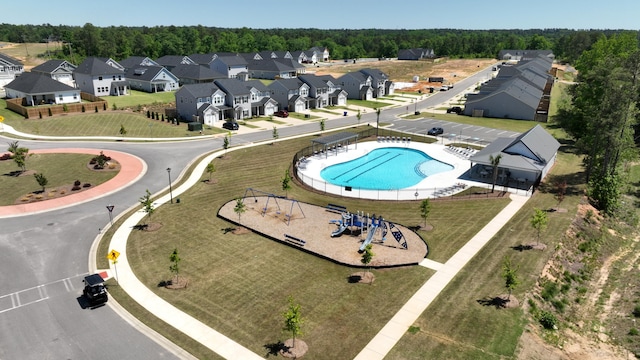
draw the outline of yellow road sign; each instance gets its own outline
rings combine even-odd
[[[116,261],[120,254],[119,252],[115,250],[111,250],[107,256],[108,259],[112,261]]]
[[[4,117],[2,116],[0,116],[0,123],[4,121]]]

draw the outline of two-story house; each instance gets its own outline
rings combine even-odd
[[[181,64],[174,67],[171,71],[179,80],[180,85],[183,85],[212,82],[217,79],[223,79],[228,77],[226,75],[210,69],[209,67],[197,64]]]
[[[309,51],[314,53],[316,59],[316,63],[318,61],[325,62],[329,61],[330,57],[330,54],[328,48],[324,47],[312,47]]]
[[[0,88],[12,81],[18,76],[24,72],[24,65],[18,60],[10,56],[0,53]]]
[[[330,106],[347,106],[347,99],[348,95],[346,91],[341,88],[338,84],[338,82],[333,76],[329,75],[316,76],[327,84],[329,96],[328,97]]]
[[[280,108],[292,112],[302,112],[305,110],[309,109],[309,85],[296,78],[297,79],[283,79],[277,80],[268,85],[271,92],[271,97],[278,102]]]
[[[125,77],[124,70],[107,64],[106,62],[95,57],[88,57],[74,70],[73,74],[77,85],[82,91],[98,96],[107,96],[111,95],[116,96],[124,95],[128,94],[128,83]]]
[[[73,73],[77,66],[66,61],[67,60],[61,60],[53,59],[48,61],[33,68],[32,68],[31,72],[43,74],[48,76],[55,80],[72,87],[76,87],[75,82],[73,77]]]
[[[138,90],[151,93],[177,90],[179,86],[179,78],[162,66],[138,66],[127,69],[125,76],[131,89]]]
[[[309,105],[312,108],[320,109],[330,105],[329,98],[330,92],[328,84],[321,78],[314,75],[301,75],[297,78],[309,86],[309,96],[310,100]]]
[[[226,104],[231,110],[225,113],[226,117],[235,120],[239,120],[252,117],[252,105],[251,101],[252,95],[250,89],[246,84],[246,82],[233,78],[228,79],[220,79],[214,81],[215,85],[226,93]]]
[[[236,55],[231,56],[217,56],[210,64],[210,68],[215,71],[225,74],[229,78],[233,79],[238,78],[246,78],[248,75],[248,63],[242,56]]]
[[[158,65],[163,66],[173,73],[173,69],[179,65],[196,65],[197,63],[187,56],[175,55],[166,55],[154,60]]]
[[[278,109],[278,104],[276,100],[272,99],[270,89],[259,80],[250,80],[243,83],[248,87],[250,92],[251,110],[252,116],[269,116],[274,114]]]
[[[353,72],[347,73],[337,79],[339,86],[348,93],[348,99],[368,100],[372,100],[374,96],[374,90],[372,86],[372,77],[363,73],[358,71],[359,72]]]
[[[213,126],[220,121],[225,119],[225,111],[230,109],[226,104],[226,94],[213,83],[208,83],[183,85],[175,94],[176,104],[176,109],[181,120],[200,122],[206,125]]]
[[[161,66],[156,62],[148,57],[138,56],[131,56],[118,62],[124,69],[126,71],[132,68],[143,66]]]
[[[394,93],[394,87],[393,82],[389,79],[388,75],[378,69],[365,68],[360,70],[360,72],[366,75],[371,77],[372,81],[372,86],[374,93],[374,97],[381,97],[386,95],[390,95]]]

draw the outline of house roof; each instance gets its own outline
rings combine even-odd
[[[293,79],[279,79],[273,82],[269,87],[274,84],[278,84],[283,87],[289,90],[294,90],[298,89],[304,85],[304,83],[300,80],[296,78],[291,78]]]
[[[501,154],[500,167],[525,170],[530,171],[542,171],[549,161],[553,159],[560,146],[559,142],[539,125],[535,127],[515,138],[499,138],[477,153],[470,158],[472,162],[491,165],[490,157]]]
[[[175,75],[167,70],[161,66],[146,66],[138,65],[138,66],[130,68],[126,71],[125,76],[127,79],[134,80],[149,81],[153,81],[155,77],[162,72],[166,72],[169,76],[176,77]],[[176,81],[178,79],[172,79]]]
[[[211,96],[220,89],[213,83],[201,83],[197,84],[190,84],[182,86],[178,92],[185,92],[195,98],[199,98]]]
[[[76,66],[66,61],[67,60],[52,59],[45,62],[35,67],[30,71],[50,74],[54,72],[59,68],[64,65],[72,70],[76,68]]]
[[[373,80],[377,82],[382,81],[387,81],[389,78],[387,74],[378,69],[366,68],[364,68],[360,70],[360,72],[372,77]]]
[[[158,63],[147,57],[141,56],[131,56],[127,58],[120,61],[119,60],[119,64],[123,66],[126,69],[128,69],[141,66],[159,65]]]
[[[211,69],[205,66],[197,64],[180,64],[175,66],[171,71],[174,75],[181,79],[211,80],[227,78],[227,75],[221,73]]]
[[[177,55],[166,55],[156,59],[156,63],[160,64],[159,65],[172,67],[175,66],[187,64],[196,64],[192,59],[187,56]]]
[[[0,54],[0,63],[7,64],[5,65],[23,66],[23,63],[21,62],[17,59],[5,54],[1,53]]]
[[[265,84],[258,80],[247,80],[249,81],[245,81],[246,86],[250,88],[252,87],[256,89],[261,92],[268,92],[270,91],[268,87]]]
[[[226,55],[224,56],[218,56],[216,60],[220,61],[228,66],[247,66],[247,62],[242,56],[236,55],[232,55],[228,56]]]
[[[217,85],[224,91],[229,94],[233,96],[243,95],[247,95],[250,93],[249,86],[247,86],[246,82],[242,81],[238,79],[219,79],[214,81],[216,85]]]
[[[124,70],[117,69],[109,65],[103,61],[95,57],[87,57],[74,71],[74,73],[87,74],[96,76],[97,75],[103,75],[124,74]]]
[[[28,94],[48,94],[58,92],[79,90],[55,80],[54,80],[49,76],[39,73],[25,72],[4,87],[13,90]]]
[[[206,54],[192,54],[188,56],[193,61],[198,64],[204,65],[208,65],[213,61],[216,56],[214,53],[210,53]]]
[[[321,78],[317,76],[313,75],[299,75],[298,78],[305,83],[314,88],[327,88],[328,86],[326,82]]]

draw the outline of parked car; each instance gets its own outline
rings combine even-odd
[[[289,116],[289,115],[288,111],[284,110],[281,110],[276,112],[275,111],[274,115],[280,117],[285,118]]]
[[[83,281],[86,284],[83,290],[83,294],[88,301],[91,306],[104,303],[108,301],[108,298],[106,286],[104,283],[104,279],[98,274],[93,274],[85,277]]]
[[[228,121],[224,123],[223,123],[222,127],[225,129],[230,130],[237,130],[239,129],[239,125],[237,122],[233,121]]]
[[[463,112],[462,108],[459,106],[454,106],[449,108],[445,111],[448,113],[455,113],[459,115],[460,114]]]
[[[443,128],[439,127],[433,127],[428,131],[428,135],[436,136],[439,135],[443,134],[444,132]]]

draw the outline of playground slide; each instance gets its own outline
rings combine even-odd
[[[373,238],[374,235],[379,225],[375,224],[369,229],[369,234],[368,232],[367,237],[359,249],[360,252],[364,251],[366,246],[370,244],[372,242]]]
[[[341,222],[339,228],[334,231],[331,233],[331,237],[335,237],[340,235],[348,228],[348,224],[345,222]]]

